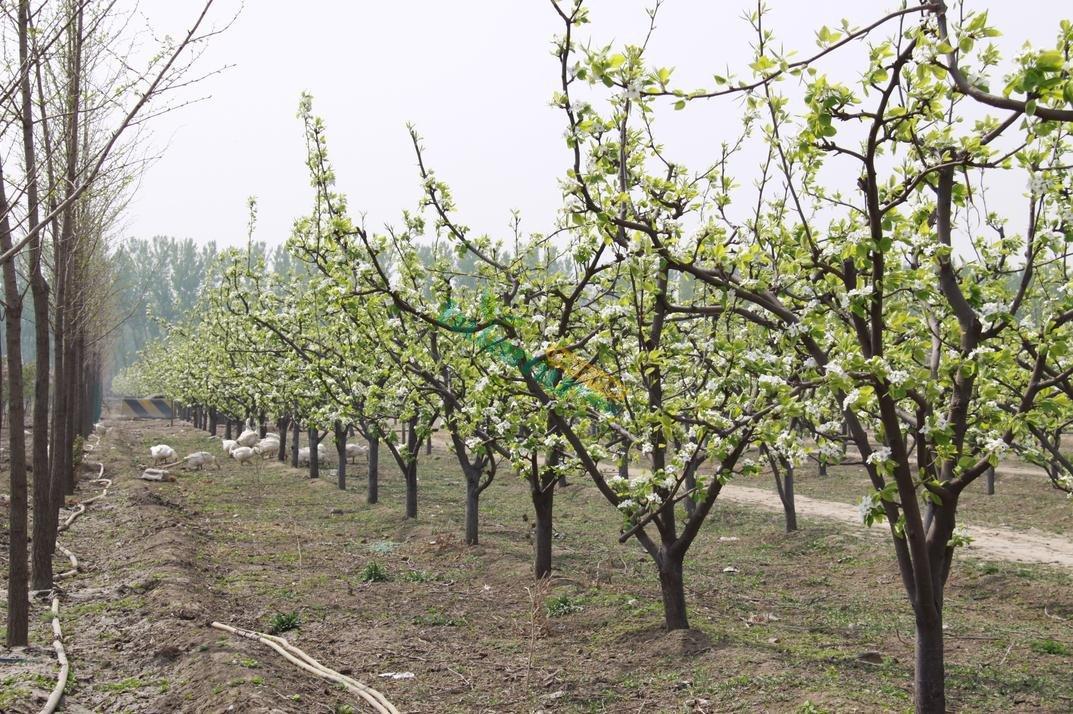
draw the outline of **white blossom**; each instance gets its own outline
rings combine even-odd
[[[891,454],[892,453],[890,447],[882,446],[873,451],[867,458],[867,464],[878,464],[890,460]]]

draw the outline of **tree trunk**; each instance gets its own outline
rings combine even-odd
[[[378,438],[374,437],[368,439],[368,464],[367,487],[367,504],[375,504],[378,502],[378,474],[379,448],[380,442]]]
[[[417,510],[418,483],[417,478],[417,459],[420,449],[416,427],[417,421],[416,417],[403,424],[406,433],[405,448],[405,453],[408,459],[404,471],[406,490],[406,518],[417,518]]]
[[[340,490],[346,490],[346,429],[340,421],[336,421],[334,425],[334,435],[338,461],[337,470],[337,485]]]
[[[282,463],[286,463],[287,457],[287,437],[289,429],[289,417],[283,416],[278,420],[277,427],[278,433],[280,437],[280,444],[277,456],[278,461]]]
[[[417,465],[416,461],[412,461],[406,465],[404,472],[406,495],[406,518],[412,519],[417,517],[417,498],[418,494],[417,473]]]
[[[784,500],[783,500],[786,528],[786,532],[792,532],[798,530],[796,514],[793,467],[789,466],[783,479]]]
[[[319,451],[318,430],[315,428],[309,428],[308,433],[309,459],[309,478],[314,479],[319,478]]]
[[[64,386],[68,393],[66,400],[67,409],[64,415],[66,423],[64,431],[65,437],[64,441],[57,444],[55,448],[62,450],[64,463],[64,495],[73,495],[75,490],[75,471],[73,465],[73,451],[75,435],[75,421],[74,416],[77,406],[76,402],[77,344],[70,334],[65,340],[64,349],[65,353],[64,360]],[[68,320],[69,332],[73,321]]]
[[[828,474],[828,463],[824,460],[820,460],[818,468],[818,477],[826,477]]]
[[[232,420],[228,417],[225,422],[225,433],[224,438],[229,440],[233,439],[232,426]]]
[[[782,477],[778,472],[774,473],[777,490],[784,509],[785,527],[787,533],[793,532],[798,529],[794,496],[794,478],[793,467],[785,461],[781,463],[785,473]]]
[[[479,545],[479,500],[480,494],[479,490],[481,473],[479,469],[473,469],[474,473],[466,473],[465,533],[465,541],[467,545]]]
[[[995,495],[995,466],[989,466],[986,472],[986,495]]]
[[[426,449],[425,451],[426,455],[431,455],[432,451],[432,436],[430,432],[426,444]]]
[[[553,514],[553,507],[554,487],[540,488],[531,476],[530,483],[530,491],[535,513],[534,543],[535,553],[534,574],[537,579],[550,577],[552,564]]]
[[[687,516],[691,518],[696,509],[697,505],[691,492],[695,491],[697,484],[695,470],[689,470],[684,481],[684,485],[686,492],[691,494],[684,499],[684,505]]]
[[[689,628],[686,606],[684,587],[683,568],[684,554],[676,554],[663,546],[660,550],[657,559],[666,627],[669,631]]]
[[[22,303],[14,257],[3,264],[3,271],[8,379],[9,479],[10,488],[6,642],[8,646],[28,646],[28,624],[29,616],[27,550],[27,525],[28,519],[24,400],[22,380],[21,337]],[[7,200],[2,169],[0,167],[0,207],[3,217],[0,221],[0,250],[11,250],[12,242]]]
[[[945,714],[945,683],[943,639],[941,612],[931,622],[927,616],[918,615],[916,619],[916,638],[914,692],[914,706],[917,714]]]
[[[299,465],[298,460],[298,456],[300,440],[300,427],[298,419],[294,419],[292,423],[292,440],[291,463],[292,467],[297,469]]]
[[[218,430],[217,417],[217,413],[214,408],[210,408],[209,413],[209,431],[211,436],[216,436]]]
[[[267,427],[266,418],[263,412],[259,416],[259,438],[264,439],[267,433]]]
[[[49,392],[51,361],[50,350],[49,287],[42,270],[42,231],[38,230],[28,247],[30,267],[29,279],[33,301],[35,341],[35,376],[33,402],[33,427],[32,460],[34,477],[33,489],[32,588],[36,590],[50,589],[53,584],[49,524],[52,511],[48,440],[49,436]],[[29,61],[22,59],[27,72],[23,80],[22,93],[25,166],[38,167],[34,144],[31,90],[29,80]],[[28,49],[21,44],[29,31],[29,0],[20,0],[20,49],[28,56]],[[30,225],[38,225],[37,182],[32,180],[27,186]],[[46,155],[52,155],[47,127],[42,128]],[[54,183],[51,159],[47,160],[49,185]]]

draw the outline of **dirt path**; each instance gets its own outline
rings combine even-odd
[[[1073,568],[1073,543],[1069,539],[1033,530],[1017,531],[1005,528],[988,527],[970,524],[963,526],[974,541],[968,546],[968,552],[977,557],[1018,562],[1054,565]],[[798,515],[824,518],[863,527],[856,505],[817,499],[796,495],[795,500]],[[781,513],[782,505],[776,492],[761,489],[730,484],[722,490],[720,498],[736,503]],[[873,532],[885,535],[888,531],[884,528],[876,527]]]

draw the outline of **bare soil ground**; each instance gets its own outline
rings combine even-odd
[[[421,462],[420,518],[403,520],[401,477],[383,454],[380,505],[364,504],[364,463],[352,468],[351,490],[339,492],[332,472],[315,481],[276,462],[249,468],[225,461],[221,471],[181,472],[177,484],[136,481],[152,443],[167,442],[182,454],[219,446],[191,427],[152,422],[112,422],[98,451],[115,483],[106,501],[95,503],[62,540],[90,569],[67,584],[61,614],[73,670],[63,708],[69,712],[343,712],[368,710],[337,686],[311,677],[266,648],[208,628],[212,619],[264,631],[276,615],[296,612],[300,626],[285,635],[320,661],[380,689],[404,712],[844,712],[905,711],[911,704],[912,623],[887,544],[857,527],[803,515],[801,532],[784,534],[779,514],[729,501],[720,504],[687,560],[686,575],[693,633],[663,633],[654,568],[636,544],[617,545],[619,518],[592,487],[577,480],[556,495],[555,578],[538,585],[530,576],[529,503],[522,482],[502,473],[482,503],[482,546],[462,544],[462,479],[452,456],[439,448]],[[977,559],[971,551],[956,562],[947,599],[948,688],[951,705],[959,711],[1069,711],[1073,706],[1073,591],[1069,569]],[[55,672],[43,602],[34,605],[33,652],[0,653],[0,711],[36,712]],[[412,679],[384,679],[387,672],[412,672]],[[388,580],[365,582],[376,569]],[[97,491],[84,483],[80,497]]]

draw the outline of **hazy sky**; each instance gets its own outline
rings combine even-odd
[[[527,230],[548,229],[560,202],[556,180],[569,165],[561,113],[547,104],[557,85],[557,64],[549,50],[562,25],[547,0],[301,0],[249,0],[232,28],[214,40],[198,66],[203,70],[234,64],[193,91],[209,99],[156,120],[150,144],[163,155],[146,173],[127,220],[124,236],[148,237],[161,234],[227,244],[245,243],[247,196],[257,196],[260,208],[256,238],[274,245],[286,239],[295,218],[308,211],[312,193],[303,164],[304,145],[296,108],[301,91],[313,93],[315,112],[325,118],[339,189],[347,193],[352,213],[365,213],[370,227],[398,221],[402,210],[413,206],[419,195],[414,156],[404,124],[412,121],[425,139],[428,163],[452,186],[464,222],[483,232],[504,235],[511,209],[521,209]],[[676,67],[676,80],[687,86],[711,85],[710,76],[728,65],[745,73],[752,37],[741,13],[755,4],[739,0],[666,0],[648,56],[660,65]],[[879,17],[898,0],[768,0],[770,23],[785,46],[806,55],[816,51],[814,30],[847,16],[854,25]],[[699,111],[670,112],[659,124],[675,158],[697,168],[740,126],[736,103],[721,100]],[[1008,56],[1025,41],[1053,44],[1058,18],[1073,17],[1073,6],[1057,0],[970,0],[972,7],[986,8],[1005,35],[998,42]],[[598,42],[639,42],[647,31],[646,0],[593,0],[591,33]],[[141,0],[138,11],[157,33],[180,35],[202,3],[197,0]],[[238,10],[238,0],[218,0],[213,12],[220,22]],[[824,68],[835,73],[849,65],[841,57]]]

